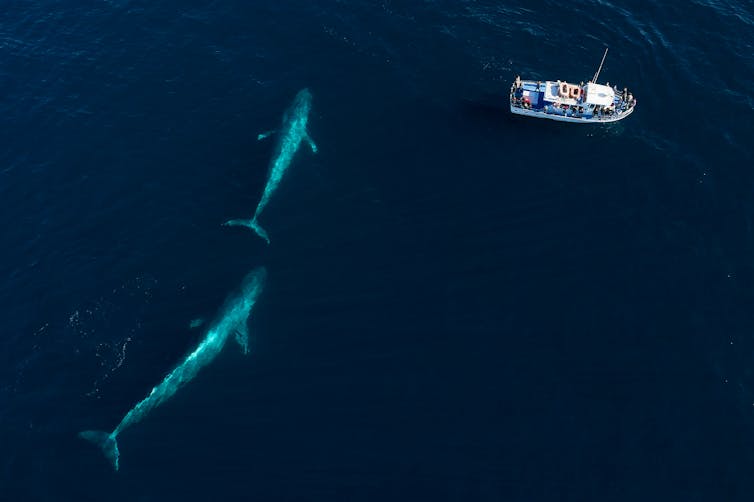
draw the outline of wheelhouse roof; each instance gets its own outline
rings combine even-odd
[[[607,106],[613,104],[615,96],[613,88],[607,86],[590,82],[585,85],[586,103],[596,105]]]

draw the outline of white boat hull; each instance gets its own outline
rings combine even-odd
[[[629,108],[624,111],[621,111],[612,115],[600,117],[573,117],[549,113],[542,110],[528,109],[516,106],[511,104],[510,109],[511,113],[526,116],[563,122],[567,122],[584,124],[607,123],[620,121],[630,115],[634,111],[634,107]]]

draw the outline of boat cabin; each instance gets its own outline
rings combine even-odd
[[[574,106],[579,104],[579,100],[583,95],[583,91],[578,85],[570,84],[558,80],[557,82],[549,81],[545,82],[545,90],[544,101],[561,105],[565,105]]]
[[[612,122],[623,119],[634,111],[636,100],[626,87],[620,94],[618,88],[596,83],[607,53],[606,49],[599,67],[593,78],[587,83],[572,84],[565,81],[545,81],[523,80],[517,75],[510,91],[510,108],[512,113],[561,121],[582,123],[593,122]]]

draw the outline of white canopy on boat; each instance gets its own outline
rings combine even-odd
[[[603,85],[589,82],[585,85],[586,97],[586,103],[589,104],[605,106],[612,105],[614,101],[614,90],[610,87]]]

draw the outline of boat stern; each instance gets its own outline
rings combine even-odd
[[[544,105],[545,84],[539,81],[526,80],[522,80],[517,76],[511,87],[509,97],[510,107],[512,112],[517,113],[516,110],[541,110]]]

